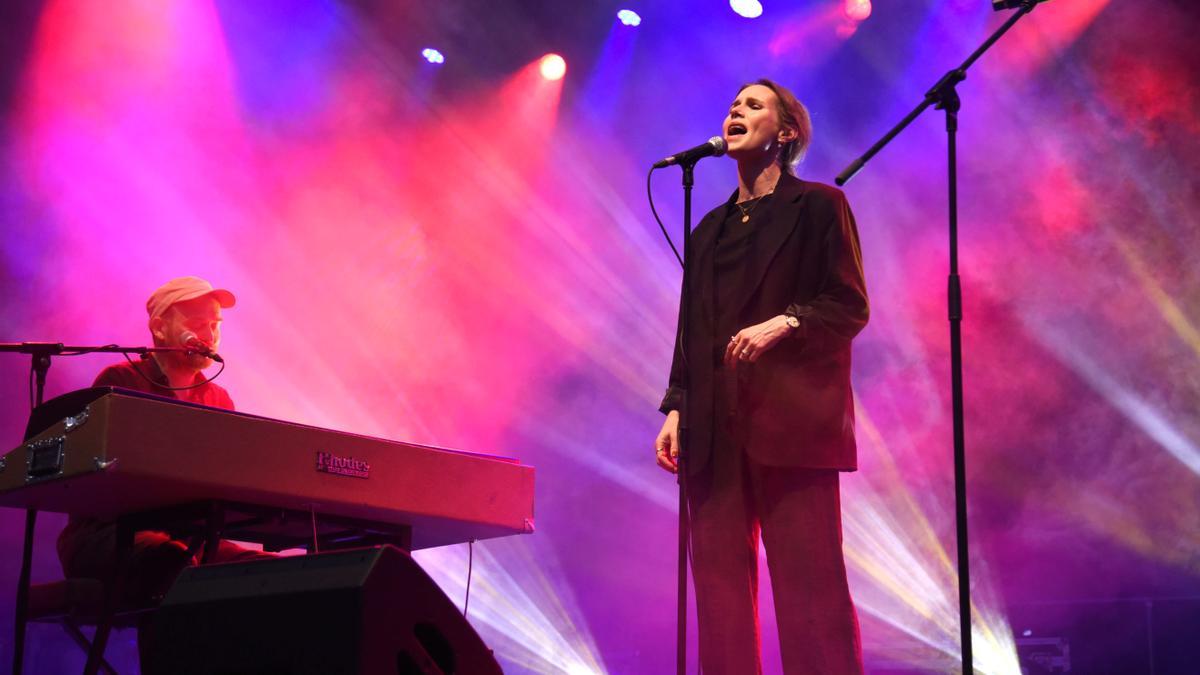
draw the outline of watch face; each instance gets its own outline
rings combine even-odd
[[[798,317],[788,315],[786,319],[786,323],[793,328],[798,328],[800,323]]]

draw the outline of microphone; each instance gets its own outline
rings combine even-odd
[[[1030,0],[992,0],[992,6],[994,11],[1003,11],[1003,10],[1016,8],[1024,5]],[[1048,1],[1046,0],[1032,0],[1034,4]]]
[[[180,336],[180,341],[187,349],[191,351],[220,363],[224,363],[224,359],[207,344],[199,339],[197,335],[190,331],[184,331]]]
[[[657,169],[680,163],[693,163],[704,157],[713,156],[721,156],[725,154],[727,145],[722,136],[714,136],[705,143],[653,163],[653,168]]]

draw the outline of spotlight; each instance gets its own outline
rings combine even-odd
[[[630,26],[636,26],[640,25],[641,19],[639,15],[635,11],[627,9],[618,10],[617,16],[623,25]]]
[[[540,72],[543,77],[548,80],[559,80],[565,75],[566,69],[566,62],[560,55],[551,53],[544,56],[540,62]]]
[[[421,54],[430,64],[440,64],[444,63],[444,57],[438,50],[431,48],[426,48],[422,50]]]
[[[844,5],[844,12],[847,17],[855,21],[862,21],[866,19],[871,15],[872,9],[872,5],[871,0],[845,0]]]
[[[760,0],[730,0],[730,6],[734,12],[743,17],[748,18],[758,18],[763,12],[763,8]]]

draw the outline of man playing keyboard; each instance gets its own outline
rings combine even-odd
[[[57,540],[57,551],[66,577],[83,577],[122,582],[122,601],[132,604],[152,603],[165,594],[181,570],[195,561],[186,544],[158,531],[140,531],[135,533],[132,550],[126,559],[116,560],[116,528],[114,522],[72,516]],[[236,299],[230,291],[215,288],[203,278],[189,276],[173,279],[157,289],[147,301],[148,323],[155,347],[193,348],[214,353],[219,346],[223,309],[234,306]],[[93,386],[114,386],[232,411],[235,405],[226,390],[206,378],[202,372],[214,363],[208,356],[180,351],[155,353],[105,368],[95,379]],[[222,540],[214,557],[214,562],[233,562],[273,556]],[[145,651],[144,625],[139,632],[140,651]]]

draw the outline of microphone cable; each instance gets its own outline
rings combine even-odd
[[[651,180],[654,172],[658,167],[652,166],[647,176],[647,195],[650,208],[655,219],[665,239],[683,270],[684,283],[686,283],[687,271],[683,260],[672,239],[655,208],[651,185]],[[684,326],[679,326],[673,351],[679,350],[684,369],[689,368],[688,355],[680,349],[682,345],[681,337]],[[686,232],[684,236],[690,236],[690,232]]]
[[[471,538],[468,542],[468,549],[469,553],[464,602],[463,613],[464,618],[467,618],[469,604],[471,584],[473,572],[473,546],[476,540]]]
[[[158,388],[170,391],[179,391],[188,390],[204,386],[212,382],[223,373],[226,366],[225,361],[220,361],[220,369],[214,374],[201,382],[185,386],[179,387],[165,386],[154,381],[145,374],[130,357],[128,353],[123,353],[124,358],[126,359],[141,378]]]
[[[684,263],[682,258],[672,240],[656,210],[654,203],[651,187],[651,180],[653,173],[657,167],[652,166],[647,177],[647,194],[650,208],[655,219],[663,235],[679,263],[682,269]]]

